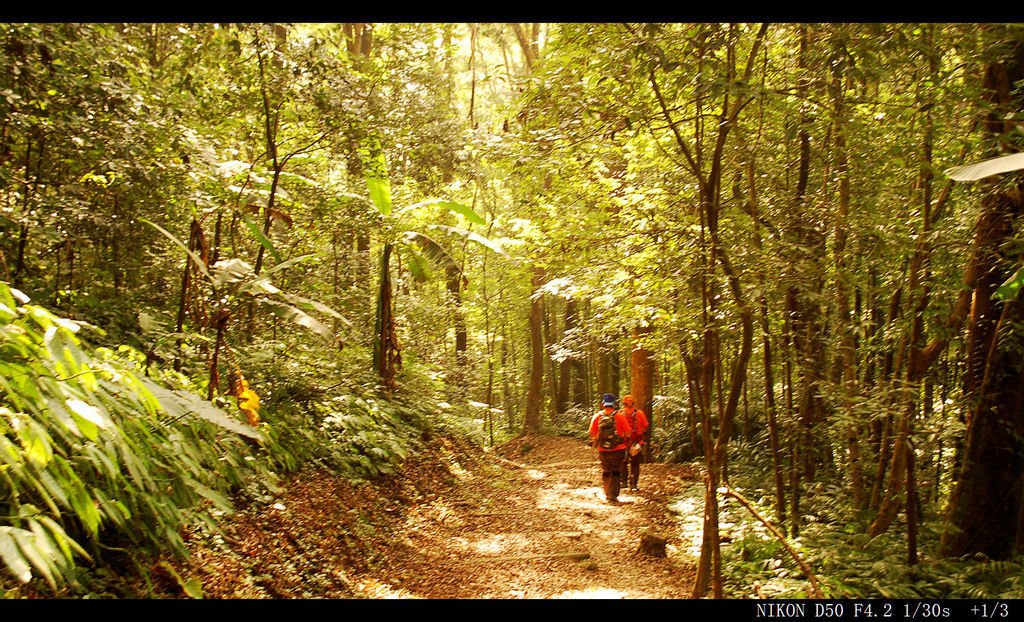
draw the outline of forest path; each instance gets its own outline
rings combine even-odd
[[[459,490],[461,498],[450,497],[408,535],[406,553],[393,561],[401,589],[378,583],[379,595],[443,598],[688,598],[692,590],[694,559],[678,541],[679,517],[668,510],[667,504],[693,474],[688,466],[651,464],[641,465],[641,491],[620,493],[619,505],[605,503],[596,451],[578,439],[552,436],[520,437],[498,449],[500,469],[466,475],[468,484]],[[642,533],[648,529],[669,538],[665,559],[637,552]]]
[[[692,516],[669,507],[685,487],[694,483],[699,475],[688,465],[643,464],[638,491],[623,491],[616,506],[604,502],[596,451],[579,439],[559,436],[521,436],[487,453],[446,440],[408,461],[399,475],[376,482],[355,485],[321,471],[304,472],[287,483],[275,504],[245,509],[229,517],[224,536],[198,537],[189,542],[194,555],[178,576],[200,580],[206,598],[427,598],[431,599],[690,598],[699,542],[700,506]],[[654,557],[638,551],[641,537],[647,529],[667,538],[666,557]],[[172,581],[163,581],[169,591],[175,591]]]

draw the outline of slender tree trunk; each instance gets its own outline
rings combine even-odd
[[[538,432],[540,428],[540,419],[542,404],[542,392],[544,377],[544,362],[545,358],[543,334],[543,303],[540,290],[545,281],[545,269],[536,266],[532,268],[531,283],[534,292],[530,300],[529,323],[531,362],[530,373],[524,422],[524,429],[528,432]]]
[[[651,353],[643,343],[643,339],[653,331],[652,326],[633,328],[633,345],[631,351],[631,362],[630,369],[631,373],[630,392],[638,409],[645,411],[648,419],[652,424],[645,433],[646,448],[645,459],[650,460],[650,441],[653,424],[653,384],[654,366],[651,358]]]
[[[396,374],[400,361],[400,351],[393,314],[392,289],[390,270],[390,261],[393,248],[392,243],[385,243],[381,255],[374,345],[374,364],[384,395],[389,398],[396,387]]]
[[[833,62],[834,119],[835,147],[839,188],[838,211],[834,233],[835,281],[837,320],[840,333],[841,369],[841,388],[846,425],[846,441],[850,475],[850,488],[854,507],[861,511],[866,504],[860,446],[860,426],[854,410],[854,403],[857,393],[856,348],[851,315],[846,251],[847,233],[850,203],[850,181],[845,131],[844,64],[838,59]]]
[[[719,432],[712,451],[710,417],[704,413],[704,426],[706,466],[706,489],[704,543],[693,592],[695,596],[703,596],[710,586],[716,598],[722,598],[721,555],[718,538],[718,515],[717,492],[726,464],[726,453],[751,351],[753,329],[752,314],[744,299],[738,276],[718,235],[723,152],[729,132],[742,109],[750,100],[738,99],[732,102],[728,93],[723,96],[706,171],[701,147],[702,129],[697,127],[696,151],[691,151],[689,144],[679,133],[657,81],[653,67],[649,75],[651,85],[665,119],[674,135],[678,149],[686,159],[698,182],[702,228],[706,228],[711,247],[707,259],[708,276],[720,268],[725,276],[742,324],[741,348],[734,365],[728,393],[724,407],[720,406]],[[744,73],[735,75],[736,45],[740,36],[739,27],[734,24],[728,26],[724,72],[722,76],[728,83],[737,80],[749,83],[755,60],[767,30],[767,24],[761,26],[753,41]],[[717,327],[705,321],[705,366],[712,366],[717,358]],[[698,97],[696,119],[702,118],[702,103]],[[702,71],[703,50],[698,49],[698,69]],[[710,389],[711,383],[709,378],[705,388]],[[704,41],[698,41],[699,49]]]

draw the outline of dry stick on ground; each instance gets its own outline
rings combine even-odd
[[[811,585],[813,596],[817,598],[825,598],[819,587],[818,583],[810,567],[798,554],[790,545],[782,534],[752,506],[752,504],[741,495],[730,488],[724,486],[719,490],[722,490],[724,495],[732,497],[738,501],[747,509],[767,528],[771,531],[787,550],[806,575]]]

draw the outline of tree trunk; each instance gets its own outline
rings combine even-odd
[[[850,474],[850,490],[854,507],[859,510],[863,509],[866,503],[860,451],[860,425],[854,410],[854,404],[857,394],[856,348],[853,321],[851,315],[846,249],[850,201],[850,181],[846,141],[844,87],[845,78],[843,62],[837,59],[833,62],[834,74],[833,78],[835,151],[839,189],[838,211],[834,231],[835,287],[837,322],[840,334],[841,376],[841,391],[844,414],[848,422],[845,426],[847,451]]]
[[[654,366],[651,359],[651,352],[643,345],[643,339],[653,331],[650,326],[633,328],[633,345],[631,351],[631,369],[630,392],[638,409],[643,410],[651,424],[645,434],[645,440],[649,442],[645,443],[645,459],[650,460],[650,439],[653,426],[653,385]]]
[[[400,362],[400,352],[393,314],[392,289],[390,271],[390,260],[393,249],[392,243],[385,243],[381,255],[374,344],[374,366],[378,375],[384,395],[390,397],[396,387],[396,372]]]
[[[984,197],[975,236],[975,246],[966,276],[973,284],[973,302],[967,328],[967,372],[964,378],[964,392],[971,406],[968,414],[963,462],[945,514],[948,525],[940,541],[940,553],[950,557],[979,552],[994,558],[1005,558],[1021,552],[1022,485],[1024,470],[1024,360],[1020,355],[1024,337],[1018,327],[1024,318],[1021,305],[992,296],[1009,275],[1009,266],[1019,265],[1020,255],[1006,256],[1014,236],[1014,220],[1021,215],[1023,186],[1019,183],[1010,188],[997,186],[998,182],[986,182],[992,191]],[[987,138],[1011,136],[1015,128],[1014,113],[1020,112],[1022,101],[1014,88],[1024,76],[1024,41],[1015,38],[1006,56],[985,66],[984,88],[990,104],[985,126]]]
[[[531,280],[533,294],[530,299],[529,326],[531,358],[531,367],[524,420],[524,429],[528,432],[538,432],[540,428],[540,417],[542,405],[542,393],[544,378],[544,362],[545,358],[543,334],[543,302],[539,291],[545,281],[545,272],[542,267],[532,267]]]

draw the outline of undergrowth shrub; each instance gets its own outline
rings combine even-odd
[[[843,483],[823,477],[802,487],[800,537],[787,536],[786,540],[812,569],[826,598],[896,599],[1019,598],[1024,594],[1024,557],[1016,556],[1003,562],[975,556],[961,559],[942,558],[937,555],[943,509],[937,504],[923,504],[918,536],[918,563],[909,564],[905,514],[884,533],[871,540],[865,535],[873,516],[857,513],[851,505],[852,497]],[[809,580],[775,536],[770,534],[746,509],[726,498],[721,505],[720,525],[731,540],[722,547],[723,575],[729,597],[807,598]],[[743,494],[764,518],[776,519],[771,457],[767,439],[762,433],[751,442],[740,440],[730,443],[730,485]]]
[[[84,324],[61,318],[30,302],[25,295],[0,281],[0,557],[6,570],[21,584],[40,576],[53,591],[73,579],[82,560],[98,562],[105,553],[128,546],[144,551],[188,554],[180,533],[182,525],[196,521],[212,522],[211,510],[231,510],[230,494],[244,485],[273,486],[274,476],[257,457],[262,434],[190,392],[187,379],[169,374],[146,378],[140,371],[145,358],[130,348],[90,348],[78,338]]]

